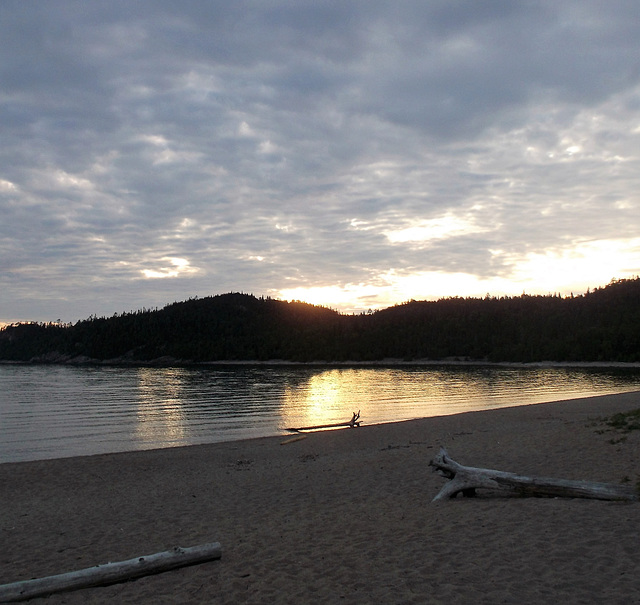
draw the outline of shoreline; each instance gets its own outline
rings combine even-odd
[[[640,430],[622,434],[604,424],[603,417],[640,408],[640,391],[472,412],[315,433],[282,446],[283,436],[193,446],[0,464],[0,535],[9,548],[0,555],[0,584],[44,576],[213,541],[222,544],[222,559],[129,582],[50,596],[46,605],[122,602],[151,603],[371,603],[548,603],[628,603],[640,599],[640,559],[636,545],[640,527],[639,503],[623,504],[595,500],[519,498],[479,491],[477,498],[430,503],[445,482],[427,466],[442,444],[459,463],[537,476],[615,483],[640,481]]]
[[[260,439],[285,439],[297,434],[305,436],[343,430],[343,427],[320,427],[316,430],[310,430],[300,429],[296,432],[283,427],[278,429],[279,432],[241,438],[234,438],[179,445],[171,445],[164,447],[153,447],[128,450],[118,450],[81,454],[20,460],[0,460],[0,467],[4,464],[15,464],[55,460],[65,460],[77,458],[146,452],[150,452],[183,448],[200,447],[249,442]],[[565,399],[506,405],[473,410],[459,411],[431,416],[424,416],[377,422],[368,422],[362,419],[356,428],[383,426],[431,420],[435,418],[443,418],[468,414],[505,410],[516,408],[546,405],[555,403],[562,404],[569,402],[602,397],[607,397],[637,393],[640,400],[640,388],[627,391],[621,391],[614,393],[608,393],[576,396]]]
[[[156,367],[160,368],[179,367],[233,367],[237,366],[280,367],[333,367],[344,368],[416,366],[421,367],[441,367],[445,366],[462,367],[503,367],[534,368],[607,368],[635,369],[640,368],[640,362],[594,361],[544,361],[530,362],[470,360],[456,358],[440,360],[431,360],[425,359],[407,360],[392,358],[368,361],[317,361],[303,362],[284,360],[236,360],[196,361],[165,357],[151,360],[133,360],[122,358],[103,360],[82,357],[56,360],[32,360],[26,361],[0,360],[0,365],[32,366],[111,367]]]

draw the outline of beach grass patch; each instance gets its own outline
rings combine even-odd
[[[604,419],[606,424],[616,430],[627,433],[636,430],[640,430],[640,409],[624,412],[614,414],[613,416]]]
[[[618,439],[614,438],[610,439],[609,442],[610,444],[615,445],[620,443],[624,443],[627,439],[626,435],[621,437],[617,438]]]

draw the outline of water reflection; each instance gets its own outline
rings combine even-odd
[[[354,393],[354,388],[359,382],[358,378],[359,374],[356,370],[342,370],[334,369],[311,375],[305,382],[294,385],[287,385],[283,394],[281,412],[283,426],[289,427],[302,426],[315,426],[335,423],[349,420],[353,411],[357,411],[363,400]]]
[[[363,423],[373,424],[519,405],[523,405],[637,389],[640,385],[638,372],[630,372],[561,368],[462,367],[458,366],[429,368],[404,366],[397,368],[367,368],[326,370],[308,377],[306,382],[285,389],[281,413],[284,426],[313,426],[348,421],[354,411],[360,410]]]
[[[452,405],[459,401],[485,401],[491,388],[482,380],[477,380],[471,375],[462,375],[458,372],[437,369],[426,372],[422,369],[404,368],[400,369],[361,368],[357,369],[335,369],[324,371],[309,377],[306,383],[285,389],[281,415],[286,426],[313,426],[348,421],[354,411],[360,410],[363,421],[368,424],[410,419],[427,415],[441,415],[453,412]]]
[[[501,367],[432,367],[408,366],[381,368],[261,367],[126,368],[0,365],[0,462],[39,459],[241,439],[281,434],[287,426],[309,426],[349,421],[353,412],[360,410],[364,425],[440,415],[640,389],[640,371],[636,369],[588,369]]]
[[[141,368],[138,371],[138,395],[136,409],[137,424],[135,431],[136,438],[147,444],[166,443],[170,444],[183,442],[187,432],[184,408],[185,392],[185,370],[180,368],[170,368],[159,372],[157,369]]]

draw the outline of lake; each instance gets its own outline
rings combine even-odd
[[[33,365],[0,365],[0,462],[32,460],[207,443],[285,434],[285,427],[308,426],[348,421],[354,411],[360,410],[363,424],[372,424],[636,390],[640,390],[640,368],[584,368],[512,366],[405,366],[371,367],[269,366],[207,366],[171,368]]]

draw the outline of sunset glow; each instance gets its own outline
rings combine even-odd
[[[531,294],[578,294],[640,273],[640,77],[631,69],[640,54],[640,26],[635,5],[600,0],[504,4],[480,2],[267,3],[220,3],[197,0],[184,4],[156,0],[134,17],[123,3],[77,3],[59,0],[54,11],[44,3],[11,1],[1,20],[3,80],[0,117],[3,139],[0,149],[0,321],[71,321],[232,292],[303,301],[349,313],[367,312],[415,300]]]
[[[314,287],[301,287],[279,291],[276,295],[285,300],[298,300],[335,309],[345,313],[357,313],[384,308],[411,300],[434,300],[454,296],[482,298],[486,296],[518,296],[524,293],[532,295],[560,294],[564,296],[583,294],[588,290],[603,286],[612,280],[636,277],[640,269],[640,237],[624,241],[606,240],[582,243],[573,248],[551,253],[531,253],[518,261],[505,255],[502,261],[512,263],[512,272],[509,278],[499,277],[481,277],[466,273],[421,272],[405,273],[390,271],[376,276],[375,281],[378,285],[358,285]],[[496,251],[496,257],[503,256]]]

